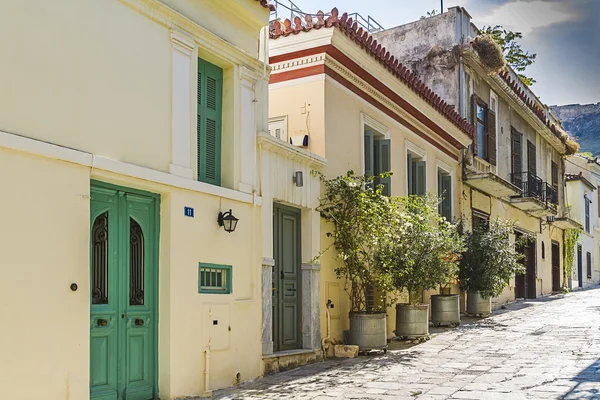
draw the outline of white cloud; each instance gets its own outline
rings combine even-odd
[[[547,27],[559,23],[563,23],[577,19],[577,15],[572,10],[566,2],[551,2],[539,0],[531,1],[524,1],[518,0],[513,2],[509,2],[492,9],[487,14],[474,15],[473,19],[475,24],[480,27],[484,25],[501,25],[507,29],[521,32],[526,35],[537,29]]]

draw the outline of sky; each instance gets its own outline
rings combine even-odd
[[[473,18],[472,22],[479,27],[491,25],[501,25],[508,29],[523,32],[522,48],[538,55],[536,62],[527,69],[526,74],[538,81],[531,87],[535,94],[547,105],[581,104],[596,103],[600,102],[600,0],[443,0],[445,12],[449,7],[459,5],[465,8]],[[326,12],[337,6],[341,14],[345,12],[352,13],[357,12],[365,17],[370,16],[387,29],[416,20],[425,15],[427,11],[440,10],[442,0],[291,0],[304,12],[315,13],[320,9]],[[286,4],[289,0],[278,0]]]

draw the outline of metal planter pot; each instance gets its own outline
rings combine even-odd
[[[364,314],[350,313],[350,329],[344,332],[346,344],[359,345],[359,351],[378,350],[387,348],[387,317],[385,313],[371,314]]]
[[[460,323],[460,300],[458,294],[453,294],[451,295],[435,295],[431,296],[431,322],[436,326],[444,325],[453,326],[458,326]]]
[[[487,316],[492,313],[491,306],[491,298],[485,298],[477,291],[468,291],[467,294],[467,310],[466,310],[468,314],[473,314],[481,316]]]
[[[429,305],[427,304],[412,305],[408,304],[396,304],[396,328],[395,332],[396,336],[401,338],[408,337],[429,337],[429,323],[428,319],[429,315]]]

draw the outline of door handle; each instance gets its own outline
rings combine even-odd
[[[144,321],[145,320],[137,318],[139,319],[135,319],[134,323],[136,327],[137,326],[142,326],[144,325]]]
[[[107,326],[107,320],[105,319],[98,319],[97,322],[97,326]]]

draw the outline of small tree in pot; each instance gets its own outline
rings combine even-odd
[[[531,239],[529,236],[524,235],[513,244],[510,239],[514,232],[515,222],[497,217],[491,222],[474,224],[473,229],[465,234],[466,249],[463,253],[459,265],[459,279],[461,288],[467,292],[467,313],[479,315],[489,315],[491,311],[491,298],[499,296],[516,274],[521,274],[525,272],[525,268],[519,261],[523,256],[515,248]]]
[[[396,336],[428,338],[429,312],[428,304],[421,304],[424,291],[436,288],[441,284],[446,284],[456,277],[458,266],[458,255],[464,250],[462,236],[458,233],[457,226],[449,222],[438,214],[437,199],[431,197],[409,196],[394,199],[394,209],[389,238],[383,245],[378,257],[383,261],[382,268],[388,268],[394,286],[398,291],[406,290],[408,294],[408,304],[396,304]]]
[[[348,293],[350,300],[350,331],[346,333],[348,344],[359,345],[361,350],[379,349],[387,347],[385,303],[385,293],[392,289],[390,276],[384,273],[386,264],[376,263],[376,255],[382,243],[389,237],[391,204],[390,198],[382,194],[382,187],[374,184],[374,177],[356,175],[350,170],[346,175],[329,180],[319,174],[325,188],[325,195],[321,200],[319,209],[322,217],[331,224],[332,230],[325,234],[332,239],[332,245],[337,251],[337,257],[342,261],[335,270],[337,278],[344,278],[344,290]],[[373,301],[374,296],[379,296],[384,302]],[[391,174],[385,174],[379,178],[385,178]]]

